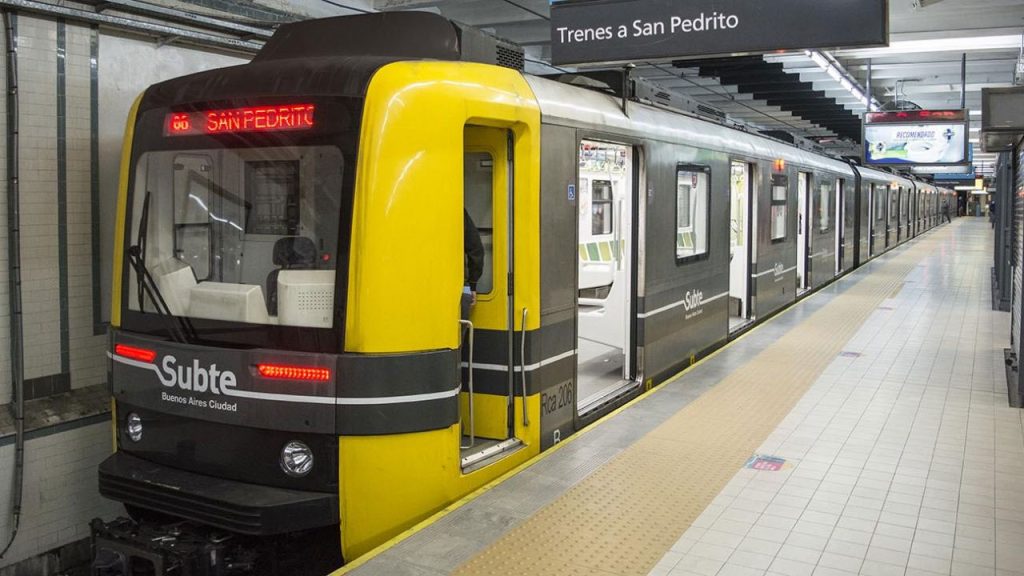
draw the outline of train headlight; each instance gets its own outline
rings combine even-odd
[[[141,417],[136,413],[129,413],[126,420],[126,431],[128,436],[133,442],[137,442],[141,440],[143,432],[143,427]]]
[[[295,440],[287,443],[282,449],[280,462],[282,470],[288,475],[294,477],[301,477],[306,475],[312,470],[314,462],[313,452],[305,443]]]

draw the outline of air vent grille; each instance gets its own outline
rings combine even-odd
[[[726,114],[719,110],[702,104],[698,104],[697,107],[698,112],[705,115],[721,119],[726,119]]]
[[[496,45],[497,59],[497,65],[521,71],[524,69],[525,62],[523,50],[516,47],[505,45],[500,43]]]

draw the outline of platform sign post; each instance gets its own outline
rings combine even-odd
[[[563,0],[551,2],[551,44],[553,65],[607,64],[684,58],[759,53],[796,49],[825,49],[884,46],[888,44],[888,0],[686,0]]]

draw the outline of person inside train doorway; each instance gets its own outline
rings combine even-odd
[[[943,216],[946,220],[946,222],[951,222],[950,215],[950,209],[948,200],[943,200],[942,213]]]
[[[468,212],[464,207],[464,285],[461,300],[461,320],[468,320],[472,306],[476,304],[477,284],[483,273],[485,250],[479,232]]]

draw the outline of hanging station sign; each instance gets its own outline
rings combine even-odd
[[[864,122],[865,163],[871,165],[952,165],[968,163],[968,129],[967,112],[963,110],[916,110],[910,111],[867,113]]]
[[[687,57],[771,52],[780,50],[883,46],[888,44],[888,0],[690,0],[683,2],[676,0],[561,0],[551,4],[551,35],[552,65],[602,64],[683,58]]]

